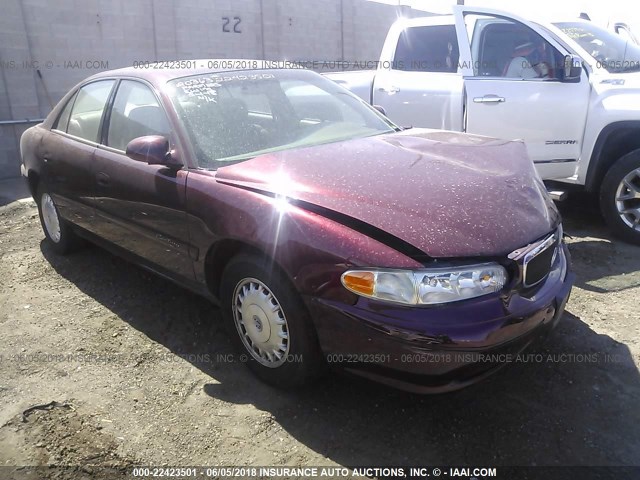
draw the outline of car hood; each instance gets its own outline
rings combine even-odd
[[[546,192],[522,142],[513,142],[451,132],[414,129],[397,133],[266,154],[246,161],[218,169],[216,176],[217,181],[301,201],[334,212],[355,219],[354,223],[364,222],[410,244],[432,257],[501,256],[530,243],[551,231],[559,221],[559,214]]]

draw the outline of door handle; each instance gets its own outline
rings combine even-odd
[[[506,98],[495,95],[486,95],[482,97],[475,97],[473,100],[474,103],[480,103],[493,104],[502,103],[506,102]]]
[[[96,174],[96,176],[97,184],[100,186],[105,187],[109,186],[110,182],[110,177],[106,174],[102,172],[100,172]]]
[[[398,87],[394,86],[390,86],[388,87],[380,87],[378,90],[381,92],[385,92],[389,94],[394,94],[400,92],[400,90]]]

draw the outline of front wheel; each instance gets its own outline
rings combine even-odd
[[[230,261],[223,274],[221,289],[221,296],[223,312],[234,343],[241,352],[240,357],[259,378],[272,385],[285,388],[297,387],[309,382],[321,372],[323,363],[313,324],[299,295],[289,281],[274,264],[254,255],[239,255]]]
[[[602,184],[600,196],[600,205],[605,220],[615,235],[628,242],[640,245],[640,150],[636,150],[623,157],[614,164],[606,175]]]
[[[47,239],[56,253],[64,255],[76,250],[82,246],[82,241],[75,233],[68,223],[59,216],[58,208],[48,190],[41,184],[37,191],[36,197],[41,225]]]

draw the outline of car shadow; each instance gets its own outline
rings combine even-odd
[[[1,179],[0,182],[0,207],[7,205],[15,201],[31,197],[30,193],[26,182],[22,176],[17,178]]]
[[[596,293],[620,292],[640,286],[640,247],[616,239],[612,236],[600,214],[596,198],[592,195],[581,193],[574,193],[565,201],[558,204],[562,214],[565,233],[571,237],[579,237],[574,239],[569,238],[568,242],[577,275],[576,286],[583,289]]]
[[[291,392],[274,389],[255,379],[244,365],[234,361],[199,361],[203,354],[221,355],[228,360],[231,347],[217,309],[205,300],[93,246],[72,256],[58,257],[42,242],[42,254],[58,273],[137,330],[186,359],[213,379],[201,388],[212,397],[237,404],[250,404],[273,415],[274,421],[298,441],[329,460],[345,466],[362,465],[634,465],[640,462],[640,441],[636,430],[640,420],[640,377],[629,349],[609,336],[596,333],[578,317],[567,312],[558,328],[544,343],[537,344],[521,359],[482,383],[458,392],[434,396],[418,396],[342,375],[329,375],[307,389]]]

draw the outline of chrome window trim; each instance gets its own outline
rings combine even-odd
[[[57,134],[70,139],[90,146],[96,147],[100,144],[99,143],[80,137],[79,137],[57,129],[51,129],[51,132],[53,132]]]

